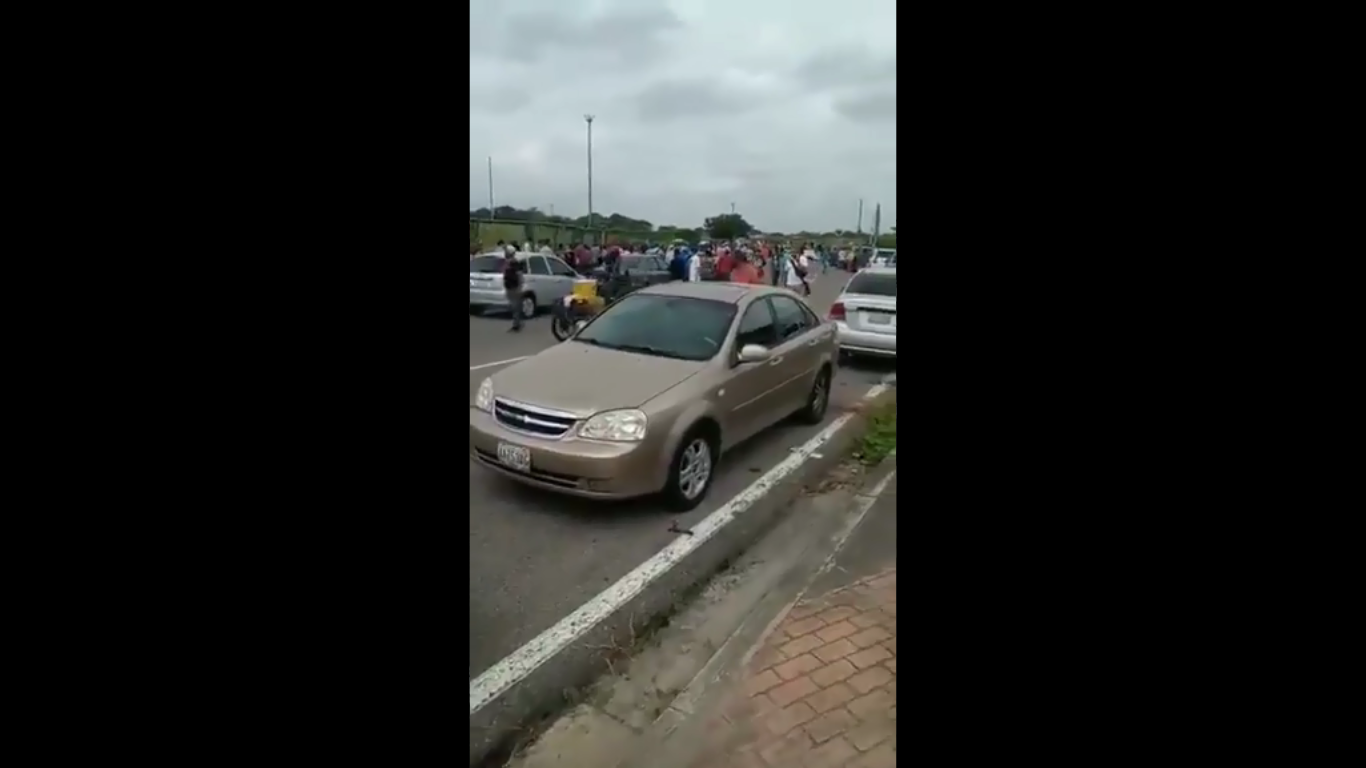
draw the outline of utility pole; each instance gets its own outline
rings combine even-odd
[[[731,214],[734,215],[735,213],[736,206],[735,202],[731,202],[730,205],[731,210]]]
[[[862,235],[863,206],[864,201],[860,198],[858,209],[858,220],[856,234]]]
[[[583,115],[587,125],[587,183],[588,205],[588,227],[591,232],[593,226],[592,176],[592,123],[596,116],[589,114]]]
[[[489,156],[487,161],[488,165],[488,183],[489,211],[490,221],[493,221],[495,217],[494,208],[494,188],[493,165],[491,156]]]

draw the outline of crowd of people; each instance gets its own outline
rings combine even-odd
[[[672,279],[682,281],[716,280],[741,283],[781,285],[804,296],[810,296],[812,278],[817,270],[823,274],[832,267],[852,271],[857,268],[858,258],[850,248],[828,249],[823,245],[809,242],[798,248],[768,242],[732,241],[702,244],[697,250],[680,241],[664,246],[641,242],[625,245],[594,246],[581,242],[556,251],[548,238],[535,246],[529,241],[520,246],[499,240],[495,250],[506,255],[503,280],[513,311],[513,331],[521,330],[520,301],[513,298],[520,295],[525,267],[515,256],[520,252],[535,252],[556,256],[583,274],[601,267],[613,274],[624,254],[651,254],[661,256],[668,268]],[[471,257],[486,251],[477,246],[471,246]]]

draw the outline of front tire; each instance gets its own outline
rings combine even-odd
[[[572,335],[574,326],[574,322],[569,316],[567,312],[557,312],[552,318],[551,325],[552,334],[557,341],[564,341]]]
[[[665,505],[675,511],[687,511],[696,508],[704,499],[712,484],[719,444],[711,431],[695,425],[680,442],[672,461],[662,496]]]
[[[524,319],[530,319],[536,316],[537,308],[537,304],[534,294],[528,293],[521,298],[521,314]]]

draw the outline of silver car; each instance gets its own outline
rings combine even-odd
[[[892,267],[869,267],[855,274],[831,308],[829,318],[837,325],[841,357],[864,355],[896,357],[896,269]]]
[[[532,317],[538,309],[547,308],[572,293],[574,280],[579,277],[577,272],[556,256],[532,252],[520,251],[515,256],[524,266],[521,299],[523,317]],[[490,307],[506,311],[510,309],[503,283],[503,270],[507,257],[499,251],[476,256],[470,260],[470,312],[475,315]]]

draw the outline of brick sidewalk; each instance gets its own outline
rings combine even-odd
[[[729,694],[723,712],[707,722],[709,745],[690,765],[696,768],[890,768],[896,765],[896,568],[820,596],[804,599],[783,619],[755,653],[738,689]]]

